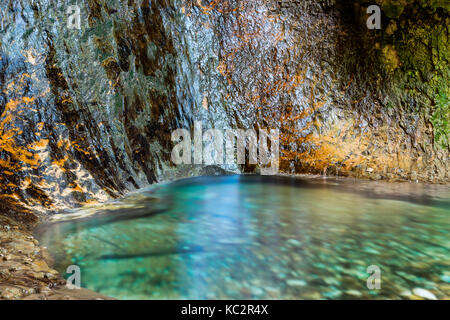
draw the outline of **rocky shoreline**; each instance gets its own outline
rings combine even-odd
[[[0,259],[2,260],[0,264],[0,299],[13,300],[23,299],[32,300],[99,300],[112,299],[85,289],[74,290],[66,288],[66,282],[57,271],[53,269],[49,266],[51,259],[45,248],[41,248],[37,240],[33,237],[29,231],[23,230],[9,221],[8,224],[2,226],[0,230],[0,240],[1,244],[0,253]],[[5,220],[1,216],[2,225]]]
[[[40,219],[38,216],[30,212],[23,212],[29,216],[28,220],[19,222],[4,214],[22,216],[19,212],[14,212],[5,208],[3,203],[0,207],[0,300],[17,300],[21,299],[42,300],[103,300],[111,298],[84,289],[74,290],[66,288],[66,282],[58,272],[51,268],[52,261],[51,257],[45,248],[40,247],[38,241],[33,237],[32,230]],[[23,210],[20,207],[16,210]]]

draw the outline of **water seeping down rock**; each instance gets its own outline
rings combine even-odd
[[[367,30],[367,1],[354,1],[191,0],[122,1],[92,0],[77,1],[81,11],[81,29],[68,29],[68,3],[40,0],[7,0],[0,3],[0,218],[5,231],[0,231],[4,261],[41,261],[42,253],[37,245],[33,250],[8,251],[6,244],[21,237],[25,242],[39,215],[88,203],[116,198],[152,183],[184,176],[220,172],[220,168],[176,168],[170,159],[172,147],[171,134],[177,128],[193,129],[194,121],[202,121],[205,128],[279,128],[281,133],[281,173],[315,173],[394,180],[408,180],[441,183],[449,183],[449,74],[449,5],[446,1],[424,0],[373,0],[382,8],[382,30]],[[46,266],[41,270],[32,262],[28,269],[6,272],[2,263],[0,277],[3,298],[20,297],[39,292],[22,288],[39,288],[58,281]],[[237,172],[254,172],[255,166],[248,165],[235,168]]]

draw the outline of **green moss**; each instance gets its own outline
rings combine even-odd
[[[439,92],[435,99],[436,107],[431,119],[434,127],[435,135],[435,141],[440,147],[445,148],[449,148],[450,146],[449,142],[450,134],[450,127],[449,123],[450,117],[450,100],[449,102],[450,91],[448,87],[445,92]]]
[[[441,8],[447,11],[447,12],[450,11],[450,1],[446,0],[419,0],[419,4],[420,3],[422,7],[429,7],[435,10],[439,8]]]
[[[396,74],[393,91],[398,95],[402,95],[402,90],[407,88],[409,92],[405,93],[406,101],[415,100],[413,112],[422,112],[426,119],[430,120],[434,127],[435,145],[444,148],[449,148],[450,127],[449,122],[449,111],[450,55],[450,50],[448,42],[448,32],[446,24],[448,20],[446,13],[434,14],[423,13],[414,20],[410,19],[409,14],[418,11],[408,10],[400,19],[401,28],[395,32],[389,40],[395,45],[395,50],[398,55],[401,67],[395,70]],[[382,52],[386,71],[392,72],[395,66],[394,52],[388,43]],[[432,6],[438,4],[429,0],[426,5]]]
[[[395,49],[392,45],[387,45],[382,49],[383,58],[386,68],[389,72],[391,72],[398,68],[400,66],[400,62],[399,58]]]
[[[405,0],[384,0],[381,7],[386,16],[390,18],[397,18],[401,15],[404,10],[407,3],[407,1]]]
[[[431,35],[432,43],[432,59],[434,67],[434,72],[432,80],[430,82],[431,86],[435,89],[435,109],[432,117],[432,121],[435,131],[435,142],[443,148],[449,148],[450,126],[449,127],[450,111],[450,104],[449,100],[450,94],[450,89],[449,85],[450,79],[450,68],[449,64],[450,60],[450,49],[448,44],[447,29],[445,26],[441,25],[433,30]]]

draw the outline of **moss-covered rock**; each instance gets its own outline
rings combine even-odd
[[[368,33],[363,29],[362,34],[367,47],[373,42],[384,44],[379,52],[371,51],[375,60],[377,55],[388,74],[384,82],[386,90],[390,92],[385,106],[395,106],[402,109],[404,113],[419,114],[433,127],[435,148],[449,150],[449,139],[450,133],[448,104],[450,76],[450,47],[448,38],[450,19],[449,13],[450,5],[449,1],[403,0],[381,0],[376,2],[380,5],[385,18],[382,25],[382,32],[374,33]]]

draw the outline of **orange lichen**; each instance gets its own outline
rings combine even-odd
[[[34,143],[29,147],[29,149],[37,151],[43,150],[48,146],[49,142],[49,140],[47,139],[41,139],[41,140]]]
[[[63,159],[55,160],[51,163],[54,165],[58,165],[56,166],[63,168],[65,163],[66,163],[69,158],[68,156],[65,156]]]
[[[86,191],[77,183],[74,183],[69,186],[71,187],[73,191],[80,192],[82,193]]]
[[[39,122],[41,123],[38,123],[36,127],[37,127],[37,130],[42,131],[44,127],[44,123],[43,122]]]
[[[39,164],[39,160],[40,160],[38,156],[33,154],[26,149],[22,147],[17,146],[14,141],[14,140],[9,137],[5,135],[0,134],[0,150],[8,152],[13,158],[22,162],[36,169]]]
[[[204,14],[209,14],[209,12],[213,10],[219,3],[222,0],[216,0],[212,1],[207,5],[202,5],[202,0],[197,0],[197,5],[202,9]]]

